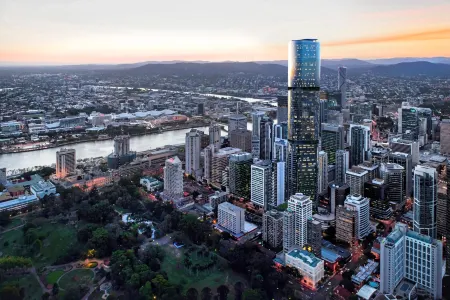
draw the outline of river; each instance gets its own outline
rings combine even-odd
[[[7,168],[7,170],[28,168],[36,166],[42,166],[51,165],[56,163],[56,152],[61,148],[51,148],[47,149],[18,153],[4,154],[0,155],[0,168]],[[130,149],[138,152],[165,146],[166,145],[185,144],[185,134],[191,129],[182,129],[180,130],[167,131],[160,134],[153,134],[141,136],[135,136],[130,138]],[[106,156],[113,151],[113,140],[105,140],[101,141],[93,141],[69,145],[65,147],[76,149],[76,158],[80,159],[103,156]],[[209,127],[200,127],[196,129],[202,130],[206,133],[209,133]],[[247,123],[247,127],[251,130],[251,123]],[[227,132],[222,132],[222,135],[227,135]]]

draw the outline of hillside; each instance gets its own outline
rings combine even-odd
[[[450,77],[450,65],[446,64],[431,63],[429,62],[422,61],[418,62],[407,62],[391,65],[376,66],[370,69],[371,72],[377,75],[392,77],[412,77],[421,75],[435,77]]]

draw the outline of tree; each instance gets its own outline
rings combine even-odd
[[[170,283],[161,275],[159,274],[151,281],[156,290],[156,294],[159,298],[170,286]]]
[[[243,294],[243,300],[261,300],[265,298],[263,294],[262,294],[260,290],[251,289],[247,289]]]
[[[139,290],[139,294],[142,300],[152,300],[153,298],[152,287],[150,282],[148,280]]]
[[[244,284],[241,282],[239,281],[234,284],[235,296],[236,296],[235,299],[237,300],[241,300],[243,296],[244,288],[245,290]]]
[[[219,295],[219,299],[222,300],[226,300],[227,298],[227,296],[229,292],[229,288],[225,285],[221,285],[217,288],[217,292]]]
[[[194,288],[190,288],[190,290],[189,288],[186,294],[187,300],[198,300],[198,295],[199,295],[198,291]]]
[[[65,290],[65,291],[63,299],[66,300],[77,300],[82,298],[83,297],[82,292],[79,286],[72,286]]]
[[[0,214],[0,226],[4,226],[8,225],[11,221],[10,217],[10,213],[9,212],[5,210],[6,211],[1,211]]]
[[[13,285],[6,285],[2,287],[0,291],[0,299],[17,300],[21,300],[20,291],[18,287]]]
[[[58,295],[59,291],[59,287],[57,283],[55,282],[52,289],[52,293],[54,296]]]
[[[95,249],[96,253],[97,253],[98,257],[103,257],[109,255],[111,252],[109,240],[109,234],[107,230],[101,227],[96,229],[96,230],[92,232],[92,237],[89,241],[88,243],[90,248]]]
[[[210,288],[208,287],[204,287],[201,292],[201,300],[211,300],[212,298],[212,292]]]

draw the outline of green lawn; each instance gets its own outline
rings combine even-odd
[[[58,270],[51,272],[46,276],[46,280],[48,284],[53,284],[57,282],[58,280],[65,272],[61,270]]]
[[[184,291],[192,287],[197,289],[199,293],[204,287],[208,287],[215,291],[217,287],[223,284],[228,285],[230,290],[229,299],[234,299],[233,295],[234,293],[233,285],[240,280],[245,285],[247,285],[246,279],[241,275],[232,271],[228,266],[226,261],[219,257],[216,267],[215,267],[209,271],[201,272],[198,275],[190,272],[183,266],[183,258],[184,252],[183,248],[177,250],[172,246],[166,245],[162,247],[166,250],[166,255],[161,266],[163,271],[167,272],[170,282],[182,285]]]
[[[84,283],[86,284],[91,282],[94,277],[94,272],[90,269],[75,269],[63,275],[60,279],[58,283],[60,288],[64,289],[68,289],[69,287],[73,285],[77,285],[77,286]]]
[[[42,238],[42,247],[39,253],[32,256],[33,263],[36,268],[54,264],[58,257],[65,254],[72,246],[76,241],[76,230],[69,225],[65,225],[57,223],[55,224],[48,222],[37,228],[37,233],[40,238]],[[0,252],[3,252],[3,255],[12,255],[29,256],[27,246],[23,244],[23,232],[21,228],[0,234]]]
[[[0,284],[3,285],[1,286],[8,284],[18,284],[19,289],[20,288],[24,288],[25,292],[25,296],[22,300],[40,300],[43,293],[41,288],[37,280],[33,275],[29,274],[29,275],[22,276],[13,278],[14,277],[8,277],[7,280]]]

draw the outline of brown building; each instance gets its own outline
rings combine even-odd
[[[342,241],[352,244],[355,239],[356,235],[357,217],[357,212],[348,210],[342,206],[338,206],[336,210],[336,239]]]
[[[234,130],[229,133],[230,137],[230,146],[234,148],[238,148],[244,151],[244,152],[248,152],[251,153],[252,145],[252,133],[250,130],[242,129],[236,129],[238,130]]]

